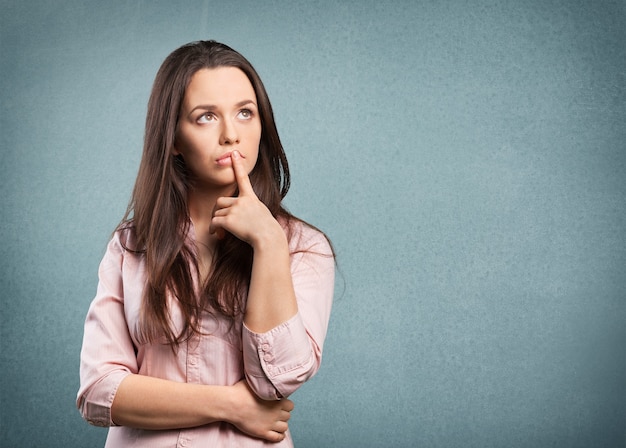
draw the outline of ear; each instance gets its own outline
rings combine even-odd
[[[172,142],[172,147],[171,152],[174,157],[183,155],[183,153],[179,151],[177,147],[178,145],[178,138],[175,138],[173,144]]]
[[[177,125],[176,129],[173,142],[172,143],[171,152],[172,156],[176,157],[177,156],[182,155],[181,150],[180,152],[177,148],[179,141],[178,131],[178,127]]]

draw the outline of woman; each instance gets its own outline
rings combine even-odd
[[[100,266],[98,290],[86,317],[77,404],[84,418],[94,425],[110,426],[106,447],[239,446],[293,446],[287,424],[294,404],[286,398],[318,371],[330,313],[334,281],[334,255],[327,238],[319,231],[288,213],[281,203],[289,187],[288,165],[274,122],[271,105],[259,76],[248,61],[233,49],[212,40],[187,44],[170,54],[157,73],[148,107],[143,155],[128,211],[115,232]]]

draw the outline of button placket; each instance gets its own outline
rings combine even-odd
[[[269,343],[267,342],[262,342],[260,345],[260,349],[261,353],[260,354],[263,360],[267,363],[271,362],[273,360],[273,356],[270,352],[271,347]]]
[[[191,383],[200,383],[200,373],[198,367],[199,356],[200,356],[198,351],[200,342],[198,338],[192,338],[188,341],[187,348],[186,358],[187,368],[187,381]]]
[[[179,434],[179,438],[177,442],[177,448],[184,448],[190,445],[190,439],[186,437],[186,432],[184,431]]]

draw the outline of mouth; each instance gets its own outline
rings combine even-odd
[[[231,160],[232,151],[228,151],[230,152],[225,153],[222,155],[217,159],[216,158],[216,163],[219,165],[228,166],[232,164],[232,158]],[[245,159],[245,155],[244,157],[240,152],[241,156],[241,157]]]

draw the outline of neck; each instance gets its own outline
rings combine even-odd
[[[211,221],[216,202],[219,197],[232,196],[234,192],[233,186],[222,189],[199,189],[195,188],[189,190],[187,200],[188,204],[189,214],[194,226],[197,242],[208,247],[213,247],[215,243],[215,235],[210,235],[209,230]]]

